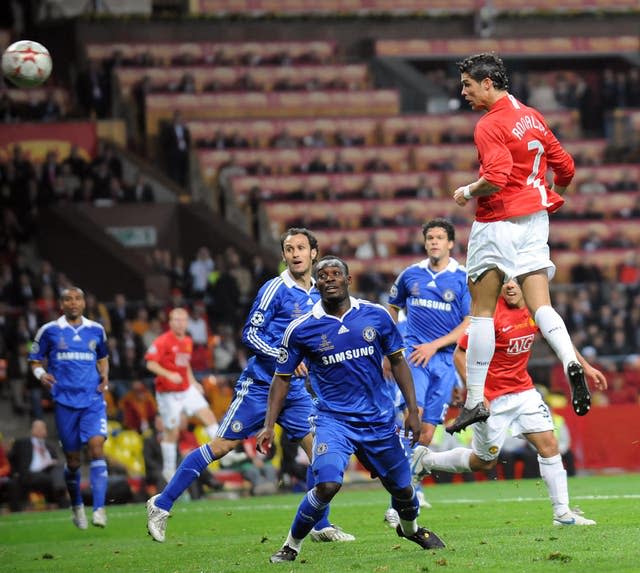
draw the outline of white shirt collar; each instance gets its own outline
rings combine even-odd
[[[462,266],[453,258],[450,258],[447,266],[443,270],[439,271],[434,271],[430,266],[430,260],[427,258],[419,262],[418,266],[425,269],[434,274],[438,274],[445,271],[454,272]]]
[[[60,328],[71,328],[75,330],[88,325],[90,321],[86,317],[82,316],[81,319],[81,324],[77,327],[70,324],[69,323],[64,315],[63,315],[58,318],[57,323]]]
[[[304,290],[300,285],[298,285],[292,276],[288,268],[279,275],[287,287],[290,288],[297,287]],[[315,280],[312,276],[311,281],[311,287],[315,286]]]

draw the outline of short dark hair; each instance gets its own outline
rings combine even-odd
[[[444,218],[437,218],[429,221],[423,224],[422,229],[423,238],[426,240],[426,236],[429,230],[433,228],[442,228],[446,231],[447,235],[449,241],[455,241],[455,229],[451,222]]]
[[[284,253],[284,243],[287,238],[294,235],[301,234],[306,236],[309,242],[310,248],[315,249],[318,253],[318,240],[312,232],[305,228],[294,228],[290,228],[281,235],[280,240],[281,251]]]
[[[342,259],[334,255],[325,255],[317,262],[315,270],[316,276],[319,269],[325,266],[338,266],[342,267],[344,272],[345,276],[349,276],[349,268],[346,262]]]
[[[76,286],[71,285],[63,288],[60,292],[60,298],[61,300],[66,296],[72,291],[75,291],[80,293],[83,297],[84,298],[85,297],[85,293],[84,292],[81,288]]]
[[[494,53],[481,53],[469,57],[457,63],[460,73],[466,73],[475,81],[480,82],[487,77],[492,80],[494,87],[498,90],[507,90],[509,85],[507,72],[503,60]]]

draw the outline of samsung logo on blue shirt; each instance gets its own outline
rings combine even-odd
[[[328,365],[359,358],[359,357],[370,356],[374,355],[374,346],[367,346],[365,347],[357,348],[331,354],[326,356],[322,356],[322,361],[324,365]]]
[[[95,355],[90,352],[76,352],[71,351],[67,352],[56,352],[56,360],[91,360],[91,361],[95,359]]]
[[[429,308],[437,310],[442,310],[450,312],[453,309],[450,303],[432,300],[428,299],[416,298],[412,298],[410,302],[412,306],[417,306]]]

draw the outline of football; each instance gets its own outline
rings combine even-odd
[[[42,45],[34,41],[25,40],[21,40],[10,45],[4,52],[2,56],[2,70],[4,75],[10,82],[19,87],[34,87],[43,84],[50,76],[52,69],[52,63],[50,55],[47,49]]]

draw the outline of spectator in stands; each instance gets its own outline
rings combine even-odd
[[[630,286],[636,286],[640,284],[640,256],[638,252],[632,250],[626,254],[623,262],[617,267],[617,280],[619,284]]]
[[[145,203],[153,203],[155,200],[155,194],[153,188],[139,171],[133,184],[125,187],[124,200],[128,202]]]
[[[157,405],[154,396],[141,380],[135,379],[131,382],[130,389],[119,401],[118,406],[122,413],[122,421],[124,429],[130,429],[140,432],[144,432],[153,426],[154,420],[157,414]]]
[[[322,159],[321,155],[317,152],[311,159],[304,170],[309,173],[328,173],[329,169],[326,163]]]
[[[334,156],[334,160],[329,170],[333,173],[350,173],[354,172],[354,165],[345,160],[341,152],[337,151]]]
[[[69,151],[69,154],[62,163],[69,165],[72,174],[80,179],[84,177],[88,168],[88,162],[80,155],[80,149],[77,144],[72,144]]]
[[[171,123],[163,126],[160,139],[165,156],[165,164],[168,176],[181,186],[185,188],[188,184],[189,158],[189,151],[191,140],[190,132],[186,124],[183,120],[181,112],[176,109]]]
[[[113,303],[109,312],[112,332],[115,337],[119,339],[122,337],[125,322],[131,318],[131,312],[129,309],[126,297],[124,293],[115,293]]]
[[[622,171],[619,179],[618,179],[611,184],[611,191],[638,191],[639,188],[637,179],[633,176],[630,170],[626,169]]]
[[[316,129],[311,134],[303,136],[302,142],[305,147],[318,148],[324,148],[329,146],[329,142],[325,134],[320,130]]]
[[[243,265],[240,259],[240,256],[236,248],[230,246],[225,249],[224,257],[227,269],[230,274],[235,278],[239,293],[239,301],[241,305],[246,306],[250,301],[254,286],[252,279],[251,273],[248,268]]]
[[[40,492],[44,495],[48,503],[56,503],[59,508],[70,507],[68,499],[63,467],[58,458],[58,454],[53,444],[47,441],[48,433],[46,423],[42,420],[32,421],[30,437],[17,439],[14,443],[8,457],[13,471],[12,480],[11,511],[21,511],[26,505],[29,492],[35,491]]]
[[[209,249],[204,245],[198,249],[195,259],[190,263],[189,270],[191,291],[194,297],[201,298],[204,296],[209,284],[209,277],[216,267],[214,261],[211,257]]]
[[[89,176],[82,178],[80,186],[76,191],[73,197],[73,201],[77,203],[93,204],[95,197],[94,188],[95,186],[93,178]]]
[[[361,260],[366,260],[378,258],[385,258],[389,256],[389,250],[386,244],[380,241],[377,232],[372,232],[369,236],[368,240],[361,244],[356,248],[355,257]]]
[[[60,105],[56,99],[56,95],[54,90],[48,90],[44,101],[39,104],[36,119],[45,122],[51,122],[60,121],[63,117],[63,113]]]
[[[110,103],[109,101],[108,80],[99,62],[91,59],[87,68],[80,75],[78,79],[78,98],[87,115],[99,118],[104,118],[108,115]]]
[[[293,149],[298,147],[298,143],[297,139],[292,136],[285,126],[272,140],[270,144],[271,147],[277,149]]]
[[[108,336],[111,332],[111,318],[106,306],[101,302],[97,298],[94,293],[86,293],[86,306],[84,315],[89,319],[99,323],[103,326]]]

